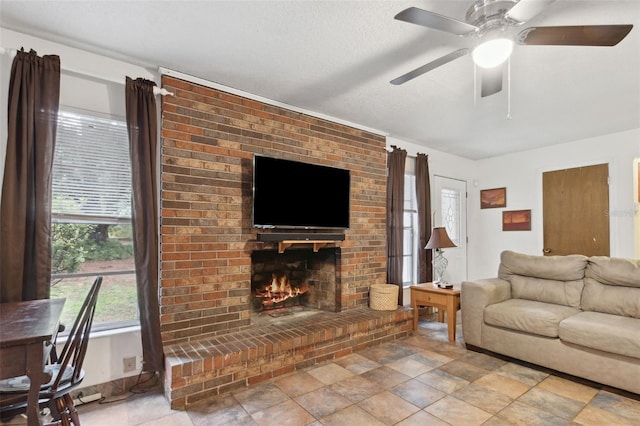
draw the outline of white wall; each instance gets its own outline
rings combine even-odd
[[[138,375],[142,367],[142,351],[140,326],[125,328],[92,333],[83,367],[85,371],[85,377],[81,387],[86,387],[105,383],[126,377]],[[124,373],[124,367],[123,358],[136,357],[137,362],[135,371]],[[61,347],[65,342],[65,338],[59,338],[57,344]]]
[[[91,53],[5,29],[0,27],[0,40],[4,49],[19,49],[24,46],[25,51],[34,50],[41,56],[48,54],[60,55],[62,72],[60,103],[64,106],[83,109],[106,114],[125,115],[124,87],[125,77],[137,78],[141,77],[159,82],[158,76],[142,67]],[[82,386],[88,386],[112,381],[124,377],[137,375],[140,370],[124,374],[122,358],[136,356],[141,367],[142,352],[140,332],[138,327],[128,329],[98,334],[92,337],[84,364],[86,376]],[[3,54],[0,63],[0,100],[3,122],[0,143],[0,154],[4,160],[7,137],[5,126],[7,114],[6,107],[11,61],[8,54]],[[4,166],[4,161],[0,161],[0,166]]]
[[[635,258],[635,240],[639,230],[634,230],[633,160],[640,156],[640,129],[577,141],[545,148],[474,161],[433,150],[411,143],[389,137],[387,146],[395,145],[406,150],[410,156],[421,152],[429,155],[431,176],[435,174],[467,181],[468,198],[467,203],[468,263],[468,279],[496,277],[500,253],[506,249],[534,255],[542,254],[543,237],[542,232],[542,172],[605,163],[609,164],[610,180],[611,256]],[[503,209],[480,209],[480,189],[507,187],[507,210],[532,209],[532,231],[503,232],[501,222]]]
[[[640,155],[640,128],[635,130],[612,134],[534,150],[485,159],[476,163],[478,187],[471,187],[474,200],[468,203],[469,228],[474,230],[475,238],[469,238],[469,279],[496,276],[500,252],[505,249],[536,255],[542,254],[543,245],[542,222],[542,172],[605,163],[609,164],[610,182],[610,255],[617,257],[635,258],[634,240],[633,160]],[[507,210],[532,209],[532,231],[502,232],[501,219],[502,209],[479,209],[479,190],[497,187],[507,187]]]
[[[635,257],[640,259],[640,157],[634,159],[634,166],[633,179],[634,183],[633,188],[633,192],[635,195],[634,212],[634,222],[635,230],[634,234],[635,246]]]
[[[7,109],[8,95],[8,89],[10,78],[11,60],[10,53],[0,54],[0,116],[2,120],[0,126],[0,172],[0,192],[1,194],[4,174],[4,166],[6,154],[7,131],[6,118],[8,113]]]

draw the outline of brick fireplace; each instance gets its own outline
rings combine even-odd
[[[406,334],[410,328],[410,316],[407,312],[377,313],[368,309],[368,293],[370,284],[386,282],[386,153],[384,136],[204,86],[163,74],[162,86],[176,95],[162,97],[161,170],[161,328],[166,360],[165,393],[175,409],[210,394],[248,384],[375,343]],[[255,154],[347,169],[351,173],[350,229],[337,231],[343,238],[320,248],[316,254],[312,245],[293,244],[281,254],[281,242],[259,237],[271,231],[253,229],[251,223],[253,158]],[[304,303],[322,312],[317,320],[302,324],[296,330],[254,329],[252,304],[252,254],[266,252],[295,257],[304,252],[312,253],[307,267],[323,256],[333,258],[333,279],[319,279],[328,270],[320,268],[305,278],[312,292]]]
[[[386,282],[386,160],[385,137],[351,127],[164,75],[161,84],[176,95],[162,97],[161,217],[161,322],[163,343],[170,344],[216,336],[248,328],[251,324],[251,255],[254,250],[278,250],[278,242],[260,240],[257,234],[270,232],[251,227],[252,155],[257,154],[347,169],[351,172],[351,226],[334,246],[340,248],[339,264],[341,287],[336,305],[338,311],[368,306],[369,284]]]

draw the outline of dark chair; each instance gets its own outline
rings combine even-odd
[[[49,363],[54,364],[58,362],[57,343],[57,338],[52,344],[51,350],[50,353]],[[58,327],[58,332],[56,336],[60,335],[66,328],[64,324],[60,323]]]
[[[56,361],[45,366],[45,371],[51,374],[51,378],[49,382],[41,387],[39,398],[40,408],[48,407],[54,420],[46,425],[79,426],[80,422],[70,392],[80,385],[84,377],[82,366],[85,357],[99,291],[104,277],[99,276],[93,283],[87,295],[61,352],[52,358]],[[26,402],[29,389],[29,379],[25,376],[0,381],[0,411],[3,417],[10,417],[26,412]]]

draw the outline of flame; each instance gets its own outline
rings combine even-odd
[[[274,273],[272,276],[270,283],[266,284],[262,289],[256,289],[256,297],[263,299],[262,302],[263,307],[270,307],[278,303],[284,302],[285,300],[299,296],[307,292],[308,288],[306,284],[301,286],[295,287],[292,286],[288,277],[284,274],[279,276]]]

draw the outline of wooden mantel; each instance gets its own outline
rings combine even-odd
[[[283,253],[286,249],[290,247],[294,244],[313,244],[313,251],[316,252],[320,249],[324,247],[328,244],[335,243],[335,240],[284,240],[278,242],[278,252]]]
[[[344,241],[345,237],[343,233],[300,233],[293,232],[289,233],[259,233],[257,236],[259,241],[270,242],[278,242],[278,252],[281,253],[295,244],[305,244],[313,246],[313,251],[316,252],[329,244],[335,243],[339,241]]]

